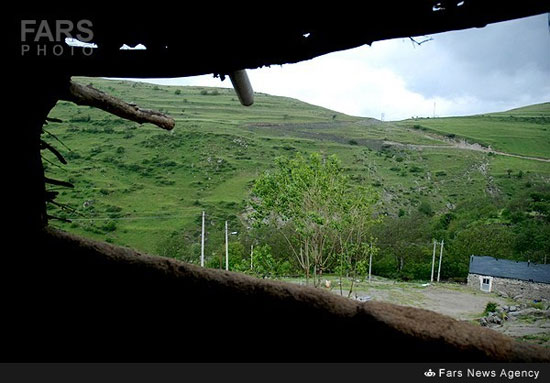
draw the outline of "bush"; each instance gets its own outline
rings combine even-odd
[[[108,221],[102,225],[101,228],[103,231],[107,232],[111,232],[116,230],[116,222],[114,221]]]
[[[433,209],[429,203],[425,201],[423,201],[419,206],[418,211],[430,217],[434,215]]]
[[[232,270],[243,272],[265,278],[288,276],[293,274],[293,266],[288,260],[276,259],[272,254],[272,248],[266,244],[254,248],[252,259],[252,270],[250,267],[250,258],[247,256],[243,256],[232,263],[230,259],[230,265],[232,265]]]
[[[497,303],[493,302],[488,302],[484,311],[484,314],[487,314],[491,312],[496,312],[498,305]]]
[[[177,89],[178,90],[175,90],[174,94],[176,95],[180,95],[181,94],[181,90]]]
[[[81,158],[81,155],[77,152],[73,151],[69,151],[64,157],[66,158],[64,159],[70,160],[77,159]]]

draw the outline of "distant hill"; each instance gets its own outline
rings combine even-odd
[[[92,108],[59,102],[49,116],[61,119],[63,123],[48,123],[43,137],[62,152],[70,164],[58,167],[55,157],[44,152],[46,170],[50,177],[71,181],[75,189],[56,188],[61,192],[58,201],[77,211],[64,210],[54,205],[48,207],[51,215],[72,219],[72,223],[52,222],[66,230],[155,253],[161,241],[174,232],[183,233],[198,243],[201,211],[208,211],[209,253],[215,252],[222,239],[222,224],[227,218],[238,235],[246,229],[240,217],[246,206],[250,185],[258,174],[271,167],[274,157],[315,151],[337,155],[355,182],[371,185],[380,192],[379,213],[396,216],[417,210],[421,203],[428,202],[437,215],[474,196],[498,195],[502,198],[510,198],[523,189],[526,182],[547,184],[550,179],[550,163],[501,156],[456,146],[455,142],[459,137],[507,152],[550,158],[550,103],[479,116],[410,120],[394,123],[350,116],[288,98],[257,94],[255,104],[248,108],[242,107],[232,89],[197,87],[172,87],[130,82],[78,78],[78,82],[87,83],[146,108],[156,109],[171,114],[177,121],[174,132],[167,132],[150,125],[139,126]],[[521,171],[522,177],[511,177]]]
[[[461,117],[433,118],[425,118],[405,121],[400,124],[407,127],[418,125],[433,132],[453,137],[462,138],[472,142],[476,142],[500,151],[521,155],[546,158],[550,158],[550,102],[541,104],[532,105],[503,112]]]
[[[545,103],[537,104],[512,109],[504,112],[492,113],[495,115],[513,115],[517,117],[546,117],[546,118],[550,117],[550,101]]]

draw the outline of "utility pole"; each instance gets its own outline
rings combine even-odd
[[[435,239],[434,240],[433,256],[432,261],[431,278],[431,282],[433,282],[434,278],[434,273],[435,259],[436,249],[437,243]]]
[[[228,260],[228,221],[225,221],[225,254],[226,252],[225,267],[226,271],[230,270],[229,269]]]
[[[203,211],[202,214],[202,224],[201,243],[201,267],[204,267],[204,249],[205,231],[205,211]]]
[[[253,267],[253,244],[251,244],[250,262],[250,268],[252,271]]]
[[[371,282],[371,278],[372,262],[372,241],[370,244],[370,249],[369,266],[369,275],[368,279],[369,283]]]
[[[442,259],[443,250],[444,244],[444,240],[442,240],[441,243],[440,256],[438,268],[437,281],[438,283],[440,280],[440,275]]]

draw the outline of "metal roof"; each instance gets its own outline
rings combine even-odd
[[[495,258],[488,256],[476,256],[472,255],[470,258],[470,262],[469,273],[505,278],[509,278],[544,283],[550,283],[550,264],[538,264],[531,262],[525,262]]]

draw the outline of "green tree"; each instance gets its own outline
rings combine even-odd
[[[426,215],[419,212],[415,212],[410,215],[397,218],[391,217],[387,217],[383,222],[383,224],[375,228],[375,235],[378,239],[382,258],[389,258],[382,262],[384,274],[389,277],[398,277],[406,279],[423,279],[429,277],[429,273],[428,269],[431,261],[431,244],[432,240],[431,236],[429,219]],[[390,266],[396,267],[392,273]]]
[[[200,246],[190,233],[186,232],[174,232],[169,235],[157,243],[156,248],[156,253],[161,256],[175,258],[190,263],[198,263],[200,259]]]
[[[348,177],[344,175],[339,160],[334,156],[324,158],[318,152],[306,157],[299,154],[291,158],[277,157],[275,170],[265,173],[256,180],[253,189],[252,205],[254,209],[253,217],[257,225],[270,224],[278,228],[284,237],[308,281],[312,272],[315,287],[319,284],[321,273],[327,268],[332,257],[338,249],[345,249],[345,244],[362,237],[357,235],[357,229],[350,226],[358,223],[358,218],[362,220],[360,227],[363,228],[373,221],[371,209],[376,199],[371,189],[352,185]],[[288,226],[294,230],[289,235]]]

